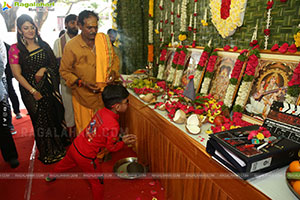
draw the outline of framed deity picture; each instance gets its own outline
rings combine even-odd
[[[187,57],[186,65],[187,65],[182,77],[181,81],[181,85],[184,89],[186,87],[189,81],[188,77],[191,75],[194,75],[194,83],[195,91],[197,91],[200,85],[200,83],[203,77],[203,73],[204,71],[199,72],[199,70],[197,73],[197,66],[203,51],[204,50],[196,49],[189,49],[189,53]]]
[[[299,62],[300,58],[296,56],[287,55],[269,54],[261,54],[261,58],[259,59],[259,63],[256,69],[255,75],[251,89],[248,96],[247,101],[244,108],[244,119],[248,121],[247,119],[251,119],[251,122],[262,122],[267,116],[270,110],[270,108],[274,100],[275,101],[284,102],[288,87],[288,83],[291,79],[293,74],[294,69],[296,68]]]
[[[163,79],[166,80],[170,72],[171,66],[172,68],[172,63],[175,52],[174,50],[168,49],[166,57],[165,67],[164,76],[163,74]]]
[[[231,75],[233,69],[236,61],[239,55],[239,53],[231,52],[225,52],[219,51],[218,54],[218,58],[216,62],[215,68],[215,72],[211,83],[211,86],[208,93],[213,95],[216,100],[223,101],[226,95],[227,88],[228,88]],[[238,86],[239,85],[235,86],[238,87]]]

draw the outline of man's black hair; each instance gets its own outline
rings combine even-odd
[[[61,30],[59,34],[59,38],[64,34],[65,34],[66,31],[64,29],[62,30]]]
[[[109,85],[105,87],[103,92],[102,94],[102,98],[104,105],[107,109],[111,109],[114,104],[120,103],[129,96],[129,93],[125,87],[121,85]]]
[[[71,15],[66,16],[65,20],[64,24],[65,22],[65,26],[67,26],[68,22],[72,21],[72,20],[76,21],[77,20],[77,16],[73,14],[69,14]]]
[[[95,12],[91,11],[85,10],[81,12],[80,13],[78,16],[78,23],[80,23],[83,27],[84,25],[84,19],[88,18],[92,16],[97,18],[97,22],[99,19],[99,17]]]

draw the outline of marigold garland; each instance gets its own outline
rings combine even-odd
[[[153,52],[153,25],[154,27],[153,22],[153,14],[154,4],[154,0],[149,0],[149,15],[148,26],[149,30],[147,31],[149,31],[148,38],[148,62],[152,64],[153,62],[154,57]]]
[[[295,34],[294,35],[295,44],[297,48],[300,47],[300,25],[299,23],[298,28]]]

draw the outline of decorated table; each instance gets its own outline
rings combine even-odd
[[[197,135],[192,135],[188,133],[185,126],[181,124],[177,124],[168,119],[167,112],[154,109],[154,105],[148,105],[143,101],[130,89],[129,105],[128,112],[121,118],[122,127],[128,129],[129,132],[137,135],[138,140],[136,149],[139,161],[144,164],[149,165],[153,178],[160,180],[166,191],[167,198],[174,199],[274,199],[297,199],[287,186],[285,178],[285,174],[287,166],[248,180],[243,180],[217,161],[212,158],[205,150],[207,141],[209,137],[206,131],[210,125],[204,123],[201,128],[201,133]]]

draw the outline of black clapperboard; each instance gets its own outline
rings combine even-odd
[[[300,144],[300,106],[283,102],[274,102],[271,107],[271,109],[268,115],[268,116],[264,122],[263,126],[267,128],[277,137],[281,136],[297,143]]]
[[[269,147],[258,149],[258,145],[250,148],[244,148],[249,140],[245,139],[233,139],[243,134],[259,129],[260,126],[257,125],[228,130],[213,134],[211,134],[206,147],[206,151],[215,159],[244,179],[247,179],[289,164],[291,161],[299,159],[298,155],[300,148],[300,106],[298,106],[280,102],[274,102],[268,115],[262,126],[268,129],[273,137],[274,136],[278,139],[280,138],[279,142]],[[225,140],[229,138],[234,138],[231,140]]]

